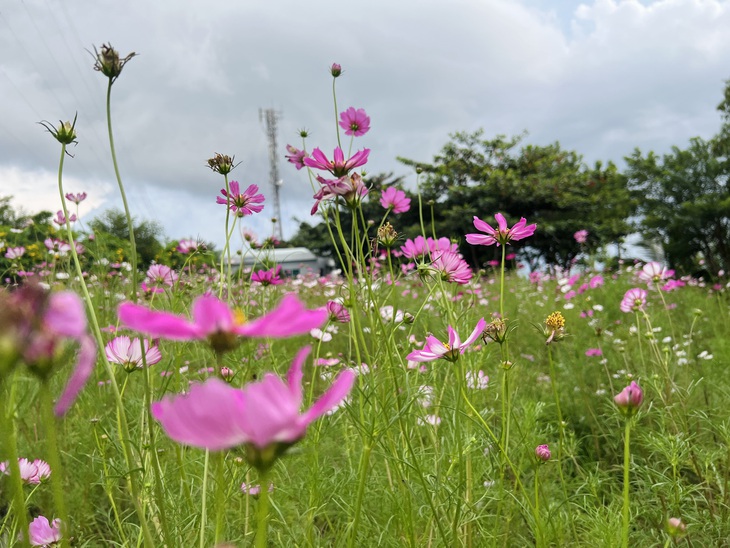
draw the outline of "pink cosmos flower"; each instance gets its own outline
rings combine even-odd
[[[322,200],[342,196],[349,207],[355,208],[360,202],[362,197],[368,194],[368,190],[359,174],[354,173],[349,176],[344,176],[334,180],[327,180],[320,176],[315,177],[322,186],[313,197],[315,202],[311,210],[311,215],[315,214]]]
[[[671,278],[674,274],[674,270],[670,270],[665,267],[659,262],[649,262],[643,266],[642,271],[638,273],[639,279],[647,283],[658,282]]]
[[[429,335],[426,340],[422,349],[413,351],[407,356],[406,360],[417,362],[422,362],[431,361],[442,358],[452,362],[457,361],[460,355],[464,353],[465,349],[476,341],[483,331],[486,326],[486,321],[482,317],[478,322],[474,330],[466,340],[462,342],[459,336],[451,326],[448,326],[448,343],[441,342],[433,336]]]
[[[44,240],[44,244],[48,250],[52,252],[57,253],[62,256],[69,252],[71,248],[69,244],[63,241],[53,238],[47,238]]]
[[[258,484],[252,484],[252,485],[244,483],[241,484],[241,490],[244,494],[248,494],[250,496],[258,496],[261,491],[261,486]],[[271,481],[269,484],[268,491],[270,493],[274,491],[274,485]]]
[[[347,309],[343,304],[336,301],[328,301],[326,305],[326,309],[331,319],[342,323],[346,323],[350,322],[351,318],[349,313]]]
[[[308,425],[331,409],[335,408],[349,393],[355,380],[355,374],[351,369],[341,372],[330,387],[309,410],[301,415],[303,364],[311,348],[306,346],[297,354],[287,375],[286,383],[272,373],[267,373],[261,381],[248,384],[241,389],[237,389],[216,378],[208,379],[204,384],[193,384],[188,394],[168,397],[151,405],[152,414],[161,424],[167,435],[178,443],[215,451],[223,450],[247,444],[261,450],[277,444],[289,445],[304,437]]]
[[[312,151],[311,156],[303,159],[304,165],[311,168],[330,172],[336,177],[342,177],[348,174],[350,170],[363,165],[367,162],[370,150],[366,148],[356,153],[345,162],[343,150],[339,147],[334,148],[334,158],[331,162],[318,147]]]
[[[13,260],[14,259],[19,259],[25,254],[26,250],[23,246],[18,246],[16,247],[11,247],[7,248],[5,255],[4,254],[5,258]]]
[[[536,224],[526,225],[526,220],[523,216],[512,228],[508,228],[506,219],[500,212],[495,215],[499,228],[495,229],[474,215],[473,222],[476,229],[486,233],[487,235],[472,233],[466,235],[467,242],[473,245],[495,245],[506,244],[514,240],[520,240],[533,235],[536,229]]]
[[[575,239],[577,243],[582,244],[586,242],[589,234],[590,233],[586,230],[580,230],[574,233],[574,239]]]
[[[179,253],[184,254],[188,254],[194,252],[198,250],[199,246],[198,242],[192,239],[182,239],[178,241],[178,245],[176,249]]]
[[[259,283],[265,286],[272,285],[278,285],[283,283],[283,281],[279,275],[282,266],[278,265],[276,267],[271,269],[265,270],[259,270],[251,274],[251,281]]]
[[[55,218],[52,221],[60,226],[64,226],[66,223],[66,218],[64,215],[62,210],[58,210]],[[75,214],[71,214],[69,218],[69,223],[73,223],[77,220],[77,216]]]
[[[54,412],[58,417],[66,413],[92,373],[96,360],[97,349],[94,341],[86,331],[86,317],[83,303],[76,293],[67,291],[48,293],[39,286],[26,285],[10,294],[0,294],[0,328],[11,346],[11,357],[13,352],[35,373],[42,378],[46,378],[53,370],[59,351],[66,339],[71,339],[80,345],[77,363],[65,387],[54,408]]]
[[[677,289],[686,285],[686,281],[680,280],[670,279],[661,287],[662,291],[669,292]],[[716,285],[720,285],[720,288],[723,287],[719,284]],[[719,289],[716,286],[715,289]]]
[[[87,198],[87,194],[84,192],[80,193],[76,193],[78,194],[70,193],[66,193],[65,196],[66,199],[75,204],[78,205]]]
[[[178,275],[168,266],[159,264],[152,264],[146,273],[148,281],[158,286],[165,286],[172,287],[178,279]]]
[[[626,292],[620,304],[620,310],[625,313],[629,313],[633,311],[643,311],[645,307],[646,303],[647,292],[640,288],[632,288]]]
[[[18,463],[21,480],[25,483],[31,485],[36,485],[49,478],[51,474],[51,469],[47,462],[39,459],[30,462],[27,458],[19,458]],[[0,472],[6,475],[10,475],[11,470],[7,460],[0,464]]]
[[[411,199],[406,196],[405,192],[394,187],[388,187],[381,195],[380,203],[384,209],[392,209],[392,212],[397,214],[400,213],[407,212],[410,208]]]
[[[634,381],[632,381],[629,386],[627,386],[618,394],[614,397],[614,401],[619,410],[628,415],[632,415],[641,405],[643,401],[643,392],[639,385]]]
[[[145,340],[141,343],[139,338],[130,339],[128,336],[119,336],[110,341],[105,348],[105,353],[110,363],[122,365],[124,369],[130,372],[143,367],[145,362],[149,366],[153,365],[161,361],[162,357],[161,353],[157,345],[151,345],[149,340]],[[142,344],[144,345],[144,361],[142,353]]]
[[[304,150],[300,150],[288,144],[287,143],[286,148],[290,155],[286,155],[287,160],[295,166],[297,170],[301,170],[305,165],[303,160],[310,155]]]
[[[585,351],[585,355],[588,357],[593,357],[602,356],[602,350],[599,348],[590,348]]]
[[[284,338],[307,333],[311,329],[321,325],[326,320],[327,314],[325,310],[307,310],[294,294],[288,294],[281,301],[278,307],[266,315],[247,323],[223,302],[211,295],[204,295],[197,298],[192,305],[192,322],[183,317],[168,312],[151,310],[146,307],[128,302],[122,303],[118,310],[118,317],[128,328],[147,333],[153,337],[158,337],[174,340],[207,340],[216,352],[225,352],[238,346],[238,337],[261,337]]]
[[[29,524],[29,540],[31,545],[36,547],[49,548],[58,544],[62,540],[61,522],[58,518],[49,523],[47,517],[39,516]]]
[[[354,107],[350,107],[340,114],[340,119],[339,126],[344,129],[346,135],[358,137],[363,135],[369,131],[370,127],[370,118],[366,113],[364,109],[355,109]]]
[[[462,254],[450,252],[441,252],[431,264],[431,268],[437,270],[444,281],[460,284],[468,284],[472,277],[473,273],[467,262],[463,258]]]
[[[228,193],[225,189],[221,189],[221,193],[224,197],[218,196],[216,200],[218,204],[228,205],[230,210],[240,217],[250,215],[261,212],[264,207],[263,203],[265,199],[264,194],[258,194],[259,188],[256,184],[249,185],[245,191],[241,194],[239,182],[230,180]]]

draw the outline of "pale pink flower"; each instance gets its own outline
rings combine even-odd
[[[152,264],[146,273],[148,281],[158,286],[166,286],[171,287],[178,281],[178,275],[168,266],[160,264]]]
[[[264,207],[263,203],[265,199],[264,194],[257,194],[259,190],[258,186],[254,184],[249,185],[245,191],[241,192],[239,183],[236,181],[230,181],[229,186],[229,192],[224,188],[220,190],[223,197],[219,196],[215,199],[218,204],[228,205],[229,209],[238,216],[241,217],[261,212]]]
[[[145,362],[149,366],[156,364],[163,358],[157,345],[151,345],[149,340],[145,340],[141,343],[139,338],[130,339],[128,336],[119,336],[110,341],[105,348],[105,354],[110,362],[123,366],[128,372],[143,367]],[[144,345],[144,359],[143,361],[142,344]]]
[[[128,302],[120,304],[118,311],[118,315],[121,322],[131,329],[146,333],[152,336],[175,340],[207,340],[217,353],[230,350],[238,346],[238,337],[261,337],[284,338],[307,333],[311,329],[320,325],[326,320],[327,312],[323,310],[307,310],[295,295],[289,294],[282,299],[278,307],[264,316],[250,322],[246,322],[223,302],[211,295],[203,295],[194,300],[192,307],[192,321],[169,312],[151,310],[146,307]]]
[[[303,364],[311,348],[305,347],[297,354],[287,375],[286,383],[272,373],[267,373],[261,381],[248,384],[241,389],[237,389],[216,378],[208,379],[204,384],[193,384],[188,394],[168,397],[151,405],[152,414],[161,424],[168,436],[179,443],[215,451],[223,450],[247,444],[259,449],[264,449],[275,444],[291,445],[303,437],[309,424],[336,406],[349,394],[355,379],[355,374],[351,369],[341,372],[330,387],[309,410],[301,415]]]
[[[281,270],[281,266],[277,265],[276,267],[271,269],[265,270],[259,270],[251,274],[251,281],[259,283],[265,286],[272,285],[278,285],[283,283],[283,281],[279,275]]]
[[[647,292],[640,288],[632,288],[626,292],[620,304],[620,310],[625,313],[628,313],[634,311],[643,311],[645,307],[646,303]]]
[[[346,135],[358,137],[363,135],[369,131],[370,127],[370,118],[366,113],[364,109],[355,109],[354,107],[350,107],[340,114],[340,119],[339,126],[344,129]]]
[[[368,189],[365,185],[361,177],[357,172],[349,176],[345,176],[332,180],[327,180],[320,176],[315,177],[322,186],[314,195],[315,202],[311,210],[312,216],[316,213],[322,200],[334,198],[341,195],[349,207],[355,207],[360,204],[362,197],[368,194]]]
[[[71,248],[69,244],[63,241],[53,238],[47,238],[44,240],[44,244],[48,250],[52,252],[57,253],[62,256],[69,252]]]
[[[305,166],[330,172],[336,177],[342,177],[348,174],[350,170],[363,165],[367,162],[370,150],[366,148],[357,152],[349,159],[345,161],[344,153],[340,147],[334,148],[334,158],[331,162],[318,147],[312,151],[311,157],[304,158],[303,162]]]
[[[77,205],[79,204],[87,198],[87,194],[84,192],[80,192],[82,193],[67,193],[65,194],[65,198],[71,202]]]
[[[495,215],[499,228],[495,229],[488,224],[474,215],[473,219],[473,223],[476,229],[487,234],[470,233],[466,235],[467,242],[473,245],[495,245],[506,244],[514,240],[520,240],[533,235],[536,229],[536,224],[526,225],[526,220],[523,216],[512,228],[508,228],[507,222],[505,218],[500,212]]]
[[[46,517],[42,516],[38,516],[29,524],[29,539],[31,546],[37,547],[48,548],[55,546],[62,540],[61,522],[58,518],[49,523]]]
[[[459,336],[451,326],[448,326],[448,343],[441,342],[432,335],[428,336],[422,350],[414,350],[405,359],[416,362],[422,362],[431,361],[442,358],[452,362],[457,361],[460,355],[463,354],[467,347],[474,343],[485,329],[486,325],[486,321],[482,317],[478,322],[474,330],[466,340],[462,342]]]
[[[650,262],[644,265],[642,269],[638,274],[638,278],[646,283],[659,282],[671,278],[674,274],[674,270],[668,269],[659,262],[653,261],[655,262]]]
[[[574,233],[574,239],[575,239],[577,243],[582,244],[586,242],[589,234],[590,233],[586,230],[580,230]]]
[[[585,351],[585,355],[588,357],[593,357],[602,356],[603,354],[601,349],[599,348],[590,348]]]
[[[406,212],[410,209],[411,199],[406,196],[405,192],[396,188],[391,186],[384,190],[381,195],[380,203],[383,208],[388,209],[392,209],[392,212],[396,214]]]
[[[182,254],[188,254],[197,251],[199,247],[198,241],[191,239],[182,239],[178,241],[178,245],[176,248],[177,251]]]
[[[296,168],[297,170],[301,170],[305,165],[303,160],[310,155],[304,150],[300,150],[292,146],[287,144],[286,148],[289,154],[285,156],[288,162],[292,163]]]
[[[5,254],[5,258],[13,260],[21,258],[25,254],[26,250],[23,246],[18,246],[16,247],[8,247]]]
[[[489,381],[489,377],[481,370],[476,372],[472,371],[467,371],[466,376],[466,383],[469,388],[477,390],[484,390],[488,388]]]
[[[261,491],[261,487],[259,484],[255,484],[249,485],[244,482],[241,486],[241,490],[244,494],[248,494],[250,496],[258,496]],[[271,481],[269,484],[268,491],[270,493],[274,491],[274,485]]]
[[[31,461],[26,458],[18,458],[18,465],[22,482],[31,485],[36,485],[49,478],[51,474],[51,469],[47,462],[39,459]],[[10,475],[11,470],[8,461],[0,462],[0,472],[6,475]]]

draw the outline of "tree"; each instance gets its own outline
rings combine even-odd
[[[103,256],[112,257],[119,262],[130,259],[129,232],[125,214],[121,210],[111,209],[91,221],[90,225],[95,235],[96,240],[101,247],[107,251],[102,251]],[[136,245],[138,257],[138,264],[141,269],[146,269],[152,261],[156,260],[164,248],[159,239],[162,234],[162,228],[157,222],[145,220],[137,223],[133,218]]]
[[[670,153],[660,158],[651,151],[645,157],[638,148],[627,159],[628,167],[627,174],[631,188],[643,196],[640,209],[643,219],[641,224],[643,237],[660,244],[670,267],[691,273],[698,269],[700,259],[705,260],[705,268],[713,272],[730,269],[730,190],[728,186],[730,178],[730,80],[724,89],[724,100],[717,106],[724,122],[718,134],[708,141],[698,137],[690,140],[688,148],[683,150],[675,146]]]
[[[586,247],[590,251],[620,240],[632,230],[628,220],[635,208],[635,201],[628,190],[625,179],[611,162],[605,167],[599,162],[592,168],[587,167],[576,152],[562,150],[559,143],[543,146],[529,145],[517,149],[524,136],[509,138],[502,135],[490,140],[483,139],[483,130],[472,133],[455,133],[430,165],[399,157],[399,160],[424,172],[423,199],[434,203],[434,220],[438,235],[461,239],[468,233],[473,232],[472,217],[477,216],[489,222],[498,211],[513,221],[525,216],[529,223],[538,223],[538,230],[519,251],[535,266],[540,262],[567,267],[580,251],[573,236],[576,231],[585,229],[591,233]],[[496,248],[461,247],[465,257],[479,267],[487,260],[495,258]]]

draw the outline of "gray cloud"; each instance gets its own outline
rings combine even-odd
[[[286,235],[293,233],[292,217],[308,218],[312,192],[306,174],[283,162],[285,143],[298,145],[297,130],[304,126],[312,132],[308,147],[319,146],[329,155],[336,144],[328,65],[337,60],[346,72],[338,81],[338,106],[365,108],[372,119],[372,130],[352,146],[372,148],[369,172],[410,173],[395,160],[396,155],[429,161],[454,131],[485,129],[487,134],[531,132],[528,141],[543,144],[556,141],[585,155],[586,160],[620,160],[637,146],[662,152],[694,135],[711,136],[720,125],[715,108],[729,72],[724,60],[730,57],[730,3],[726,1],[672,0],[640,3],[597,0],[588,3],[490,0],[369,2],[356,6],[335,2],[276,2],[180,1],[74,2],[28,0],[3,6],[0,23],[0,194],[12,193],[29,210],[50,202],[59,149],[35,122],[71,118],[79,111],[79,143],[66,167],[70,184],[93,195],[96,210],[119,205],[106,139],[105,78],[91,70],[93,59],[86,50],[109,40],[123,55],[134,49],[141,54],[130,61],[113,90],[113,116],[118,155],[135,214],[160,220],[170,237],[198,236],[221,243],[223,211],[214,202],[223,180],[204,166],[214,152],[233,154],[243,163],[232,175],[244,185],[255,183],[269,196],[267,141],[258,116],[259,107],[279,109],[280,172],[285,182],[282,207]],[[245,222],[261,235],[269,234],[272,207]],[[43,199],[24,188],[33,181],[43,181]]]

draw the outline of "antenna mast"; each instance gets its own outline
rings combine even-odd
[[[277,122],[279,118],[279,114],[273,109],[259,109],[259,113],[260,121],[265,121],[269,147],[270,171],[270,183],[273,191],[274,199],[274,215],[272,220],[274,236],[282,242],[283,238],[280,199],[280,189],[284,181],[279,178],[277,156]]]

